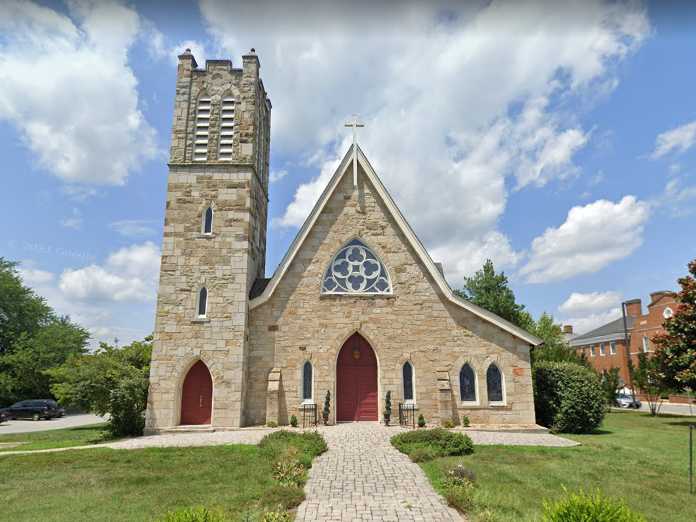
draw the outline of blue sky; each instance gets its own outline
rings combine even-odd
[[[657,4],[584,2],[580,8],[540,3],[412,4],[396,11],[373,2],[351,7],[325,3],[318,10],[307,3],[233,5],[217,0],[175,4],[87,2],[5,2],[0,19],[0,150],[3,158],[0,215],[0,256],[21,262],[22,277],[57,309],[90,328],[95,339],[130,341],[152,331],[166,186],[166,164],[173,104],[176,55],[189,46],[198,60],[230,57],[236,65],[252,46],[260,56],[262,77],[273,103],[271,154],[272,176],[267,274],[271,274],[347,147],[350,137],[342,123],[355,112],[367,123],[359,143],[435,260],[443,262],[450,285],[456,287],[489,256],[509,276],[518,298],[535,316],[545,311],[583,331],[616,317],[622,299],[646,298],[651,291],[676,288],[676,280],[696,253],[696,104],[695,89],[696,11],[680,3],[658,8]]]

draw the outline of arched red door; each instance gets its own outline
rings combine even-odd
[[[184,425],[211,424],[212,396],[213,389],[211,376],[207,367],[203,362],[199,360],[190,369],[185,378],[182,389],[181,412],[181,419],[180,424]]]
[[[378,421],[377,380],[377,362],[375,354],[368,342],[359,334],[355,332],[344,344],[339,354],[337,362],[337,387],[336,396],[338,421]]]

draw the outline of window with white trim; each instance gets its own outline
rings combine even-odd
[[[207,310],[208,292],[206,287],[202,287],[198,292],[197,307],[197,314],[199,318],[205,318],[207,315]]]
[[[610,344],[610,354],[612,355],[616,355],[617,351],[617,345],[615,341],[611,341]]]
[[[606,354],[605,348],[605,344],[600,342],[599,349],[600,356],[605,356]]]
[[[208,156],[209,127],[211,108],[211,97],[203,95],[198,100],[196,113],[193,161],[207,161]]]
[[[500,369],[492,362],[487,369],[486,375],[488,398],[489,403],[500,403],[504,402],[503,379]]]
[[[646,353],[650,351],[650,348],[649,339],[647,336],[643,336],[642,339],[642,349],[644,353]]]
[[[224,96],[222,99],[220,119],[219,142],[218,159],[221,161],[232,161],[234,128],[235,122],[235,99],[230,96]]]
[[[308,361],[306,361],[303,366],[302,375],[302,396],[303,402],[311,402],[313,399],[313,371],[312,364]]]
[[[404,364],[402,368],[403,390],[403,396],[405,401],[414,401],[415,398],[414,393],[414,375],[413,367],[411,363],[407,361]]]
[[[203,234],[212,234],[213,218],[213,210],[211,206],[210,206],[205,209],[203,216],[202,231]]]
[[[590,354],[593,358],[596,354],[596,349],[594,345],[593,345],[591,346],[590,347]]]
[[[459,374],[460,394],[460,400],[463,402],[476,402],[477,400],[476,377],[473,368],[466,362],[462,367]]]

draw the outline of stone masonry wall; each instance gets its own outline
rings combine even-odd
[[[314,399],[320,410],[327,390],[332,394],[331,419],[335,418],[336,394],[335,383],[337,355],[345,340],[357,330],[370,342],[378,358],[379,402],[380,419],[385,394],[390,389],[393,399],[393,416],[397,415],[396,404],[403,396],[401,370],[404,361],[411,361],[414,368],[415,396],[419,412],[432,424],[448,417],[457,421],[466,414],[472,423],[501,424],[531,424],[535,422],[528,344],[446,300],[416,256],[366,177],[361,171],[358,190],[354,189],[351,175],[345,175],[271,298],[250,312],[250,339],[246,419],[249,424],[261,424],[270,420],[267,404],[270,372],[274,367],[273,380],[277,382],[277,369],[280,373],[279,403],[271,415],[284,425],[292,414],[299,415],[302,364],[309,359],[314,367]],[[320,296],[320,282],[330,259],[344,243],[356,236],[364,240],[381,258],[390,273],[394,296]],[[489,406],[485,382],[486,369],[491,362],[498,364],[504,376],[506,403],[502,406]],[[462,405],[459,400],[459,369],[468,361],[478,375],[478,405]]]

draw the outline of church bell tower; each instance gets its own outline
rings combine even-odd
[[[177,76],[161,263],[146,423],[146,430],[151,433],[190,424],[198,424],[221,428],[243,426],[248,342],[248,296],[254,281],[265,276],[266,232],[269,176],[270,102],[259,75],[260,65],[254,49],[242,57],[242,68],[234,68],[230,60],[208,60],[201,69],[188,48],[179,58]]]

